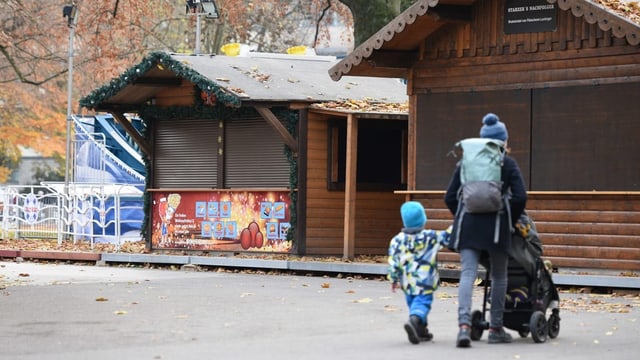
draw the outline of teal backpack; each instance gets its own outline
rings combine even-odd
[[[502,190],[501,170],[505,155],[504,142],[499,140],[480,138],[470,138],[459,141],[456,145],[462,149],[462,158],[460,162],[461,199],[465,206],[467,212],[474,213],[487,213],[496,212],[502,209],[504,205]]]
[[[459,205],[455,217],[454,229],[455,239],[450,242],[450,249],[457,250],[462,221],[465,213],[496,213],[496,219],[494,233],[494,243],[499,242],[501,215],[505,209],[509,213],[508,194],[502,193],[502,167],[506,153],[504,141],[484,138],[468,138],[458,142],[455,146],[462,150],[462,158],[459,162],[461,185],[458,194]]]

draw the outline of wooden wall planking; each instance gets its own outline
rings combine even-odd
[[[344,191],[331,191],[327,190],[328,119],[327,115],[310,112],[308,119],[307,148],[308,148],[307,187],[306,228],[305,242],[307,254],[326,255],[343,255],[345,195]],[[358,191],[356,197],[356,230],[354,242],[355,246],[355,255],[381,255],[386,254],[389,241],[400,229],[402,225],[399,214],[399,208],[405,197],[391,192],[370,192]]]
[[[533,193],[529,194],[527,211],[534,221],[543,245],[543,258],[551,260],[556,268],[581,268],[622,271],[640,271],[640,193],[611,194],[603,193]],[[430,224],[435,228],[438,223],[443,229],[453,218],[445,206],[442,194],[426,194],[414,193],[411,198],[422,202],[430,219]],[[458,255],[445,250],[438,256],[441,261],[459,262]]]

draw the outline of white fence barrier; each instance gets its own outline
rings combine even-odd
[[[143,219],[142,185],[120,184],[75,184],[47,183],[40,186],[0,186],[0,214],[2,239],[57,239],[59,245],[65,240],[76,241],[89,241],[92,249],[96,242],[106,242],[115,244],[117,250],[124,241],[137,241],[141,239],[140,235]]]

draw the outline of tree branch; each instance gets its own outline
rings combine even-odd
[[[327,0],[327,6],[322,10],[321,14],[316,23],[316,26],[314,40],[313,45],[314,49],[317,44],[318,37],[319,33],[319,28],[320,24],[326,13],[331,7],[332,6],[331,1],[332,0]]]

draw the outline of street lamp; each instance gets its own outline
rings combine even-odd
[[[63,8],[63,18],[67,18],[67,23],[70,30],[69,35],[68,66],[68,91],[66,125],[66,145],[65,168],[64,197],[63,203],[66,208],[71,203],[69,199],[70,165],[70,158],[72,153],[71,148],[71,122],[73,121],[72,114],[72,96],[73,74],[73,60],[74,48],[73,44],[74,36],[74,31],[78,21],[77,14],[77,4],[74,0],[70,5],[65,5]],[[61,220],[64,216],[62,210],[59,214]],[[69,224],[67,222],[67,228],[64,230],[68,231]]]
[[[197,20],[196,23],[196,40],[195,53],[196,55],[200,54],[200,44],[201,22],[201,16],[205,16],[208,18],[215,19],[219,18],[219,14],[217,5],[214,0],[186,0],[186,11],[188,15],[195,15]]]
[[[70,30],[69,35],[68,67],[68,87],[66,135],[66,145],[65,168],[65,195],[67,195],[70,176],[71,137],[71,122],[73,121],[72,114],[72,96],[73,74],[73,60],[74,48],[73,44],[74,36],[74,31],[78,21],[77,14],[77,4],[74,0],[70,5],[65,5],[63,8],[63,18],[67,18],[67,23]]]

